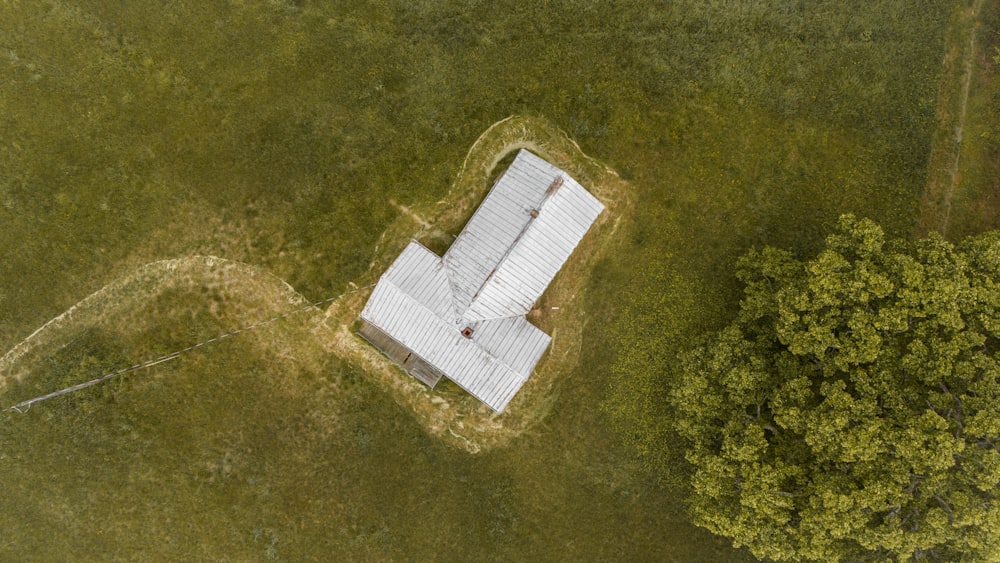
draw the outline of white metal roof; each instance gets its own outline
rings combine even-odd
[[[498,180],[482,204],[446,253],[443,259],[455,298],[456,307],[466,321],[480,320],[526,314],[541,295],[602,210],[604,206],[565,172],[526,150],[521,150],[511,165]]]
[[[499,413],[503,410],[529,376],[552,339],[524,318],[603,209],[603,205],[565,172],[523,149],[496,184],[442,259],[415,241],[411,242],[381,278],[363,310],[362,318],[380,329]],[[465,328],[472,329],[471,339],[461,334]]]
[[[450,294],[440,258],[416,242],[411,242],[380,280],[362,312],[362,318],[380,329],[499,413],[527,379],[550,342],[549,336],[520,317],[493,320],[470,324],[462,323],[451,310]],[[461,330],[467,327],[474,329],[471,338],[463,337]]]

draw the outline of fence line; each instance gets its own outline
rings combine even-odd
[[[364,287],[359,287],[336,296],[303,306],[299,308],[250,324],[176,351],[153,358],[113,372],[102,375],[94,379],[20,402],[1,410],[0,413],[12,411],[24,414],[34,404],[96,385],[124,374],[176,359],[183,354],[212,343],[261,327],[290,316],[331,302],[345,296],[373,287],[372,284]]]

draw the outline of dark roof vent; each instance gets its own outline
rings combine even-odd
[[[465,327],[461,332],[462,336],[468,339],[471,339],[473,333],[473,329],[470,327]]]
[[[539,211],[536,209],[532,209],[530,212],[530,216],[533,218],[537,218],[539,214]]]

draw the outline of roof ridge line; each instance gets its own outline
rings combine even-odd
[[[529,219],[504,253],[493,269],[473,295],[468,307],[460,314],[464,321],[468,312],[477,302],[480,294],[489,283],[497,271],[501,268],[518,245],[525,234],[534,224],[542,210],[556,192],[561,188],[565,181],[563,177],[566,173],[560,169],[557,173],[547,189],[543,197],[536,206],[532,209]],[[509,318],[523,315],[509,315],[502,317],[490,317],[493,318]],[[476,319],[479,320],[488,320],[486,319]]]
[[[424,310],[449,330],[454,330],[460,332],[460,328],[456,329],[445,319],[440,316],[432,309],[418,299],[414,297],[399,284],[390,278],[384,281],[406,297],[411,301]],[[476,340],[469,338],[470,342],[485,354],[489,359],[491,364],[497,363],[504,367],[506,370],[519,376],[523,376],[523,380],[526,381],[530,374],[524,374],[505,361],[499,356],[489,350]],[[513,318],[523,318],[526,322],[530,323],[524,314],[518,315],[514,314],[503,317],[493,317],[486,319],[479,319],[475,321],[479,323],[502,320]],[[551,339],[551,335],[536,326],[536,328]],[[416,355],[427,361],[421,354]]]
[[[408,244],[415,244],[425,251],[436,258],[438,272],[442,272],[445,279],[444,286],[448,293],[448,301],[450,304],[452,312],[459,318],[463,317],[464,312],[459,312],[455,307],[456,295],[447,267],[444,262],[444,257],[439,255],[415,238],[411,238]],[[404,293],[410,295],[401,286],[391,279],[386,278],[389,283]],[[441,318],[431,309],[418,300],[414,299],[423,307],[439,318]]]
[[[552,192],[552,186],[558,182],[557,189],[564,183],[565,177],[572,179],[570,175],[559,167],[549,162],[525,147],[517,148],[514,160],[509,167],[499,175],[488,190],[483,200],[449,247],[441,256],[442,261],[453,297],[453,305],[460,305],[456,299],[459,294],[457,290],[458,283],[453,280],[451,270],[448,266],[449,259],[456,242],[463,237],[469,223],[473,221],[480,212],[484,203],[488,201],[511,171],[514,164],[523,157],[530,161],[550,167],[555,170],[555,177],[540,201],[535,206],[533,211],[538,211],[549,198]],[[476,298],[493,274],[505,260],[522,236],[534,217],[532,217],[507,249],[491,272],[477,289],[467,306],[463,308],[456,306],[455,311],[458,316],[464,319],[466,314],[476,301]]]

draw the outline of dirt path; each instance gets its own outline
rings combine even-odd
[[[93,326],[115,328],[133,318],[143,305],[168,290],[187,287],[224,288],[225,292],[247,302],[233,313],[247,322],[267,313],[305,305],[309,302],[284,281],[251,265],[212,256],[190,256],[145,264],[126,276],[106,285],[43,325],[0,357],[0,391],[10,382],[22,379],[30,370],[33,362],[57,350],[83,329]]]
[[[409,410],[428,433],[473,453],[504,445],[543,419],[554,399],[553,386],[576,367],[587,317],[584,287],[594,264],[614,246],[617,228],[632,217],[634,205],[629,187],[613,170],[583,153],[578,145],[556,126],[538,118],[511,116],[492,125],[473,144],[445,200],[413,209],[399,205],[401,213],[380,238],[377,255],[360,286],[374,282],[409,239],[426,233],[455,231],[485,195],[494,168],[505,156],[520,148],[530,148],[570,173],[604,203],[607,208],[543,296],[537,322],[552,335],[551,347],[529,381],[500,416],[455,386],[441,385],[433,393],[353,334],[352,328],[371,290],[353,291],[333,301],[327,310],[310,313],[295,338],[257,338],[258,345],[281,348],[275,353],[304,364],[321,365],[324,356],[331,353],[361,368],[395,401]],[[149,263],[95,292],[45,324],[0,358],[0,391],[12,380],[20,380],[36,365],[89,327],[97,326],[113,331],[129,331],[142,324],[158,321],[144,316],[144,306],[167,290],[206,287],[229,295],[232,303],[225,322],[237,326],[308,305],[307,300],[284,281],[253,266],[212,256],[194,256]],[[558,319],[552,317],[552,305],[559,305]]]
[[[400,204],[394,200],[390,199],[389,203],[420,226],[421,231],[431,230],[431,224],[424,219],[407,206]]]
[[[960,8],[950,29],[943,63],[944,69],[936,113],[938,128],[935,134],[928,166],[928,179],[921,205],[920,217],[917,229],[918,235],[923,236],[934,230],[946,236],[951,213],[952,199],[961,179],[959,169],[964,129],[966,118],[970,87],[972,82],[976,53],[976,38],[981,26],[979,18],[985,0],[975,0],[970,8]]]

